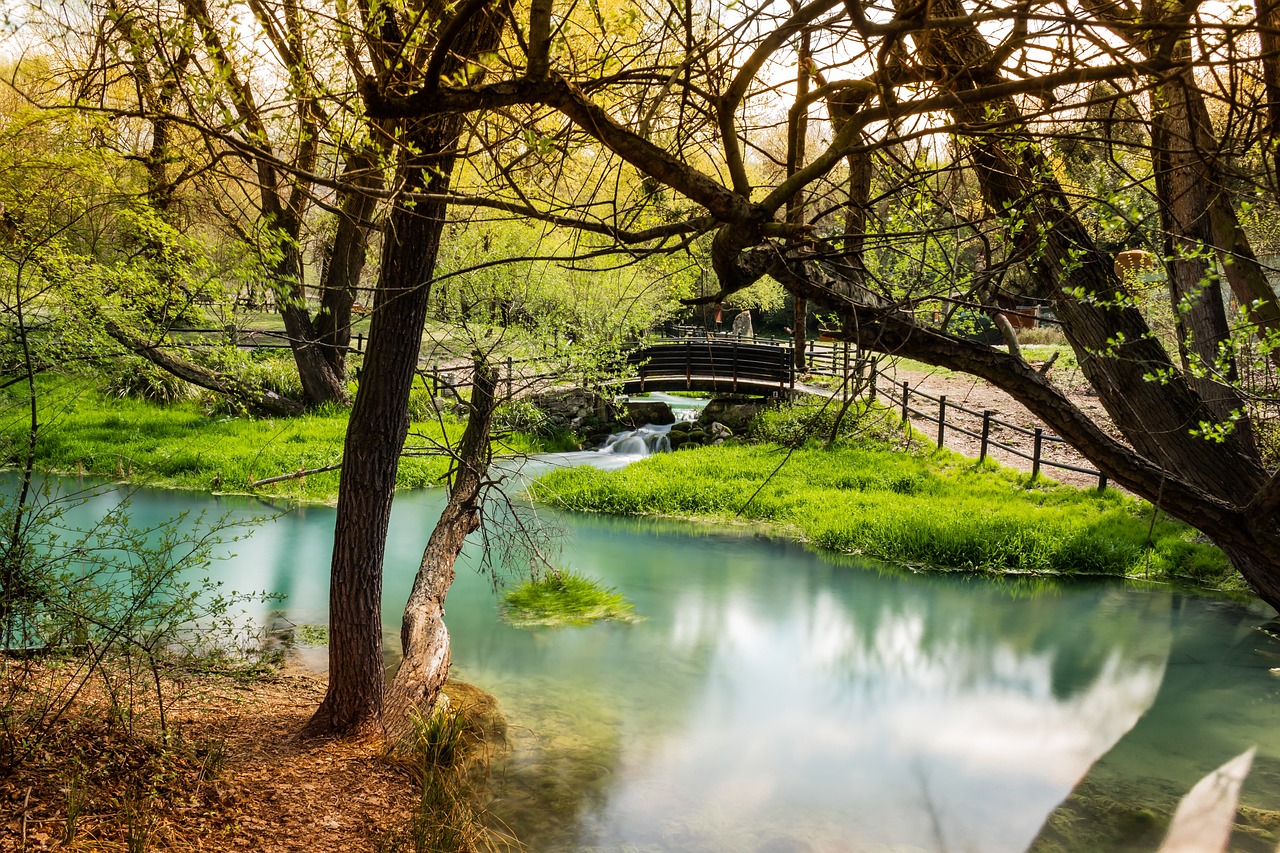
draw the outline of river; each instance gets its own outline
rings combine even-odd
[[[831,557],[744,530],[538,512],[543,521],[563,528],[563,562],[624,592],[644,621],[577,628],[513,628],[501,621],[490,579],[477,570],[480,542],[471,545],[447,602],[456,676],[494,693],[510,722],[514,752],[493,768],[491,812],[536,853],[723,851],[1024,851],[1047,819],[1083,777],[1114,792],[1172,797],[1248,745],[1260,749],[1244,800],[1263,809],[1280,806],[1280,726],[1276,726],[1280,645],[1261,629],[1272,614],[1263,606],[1110,582],[1059,584],[910,573],[867,561]],[[282,592],[284,617],[296,624],[324,624],[334,510],[299,506],[250,530],[212,570],[228,589]],[[392,644],[406,593],[443,496],[436,491],[397,497],[386,561],[384,620]],[[252,500],[144,490],[133,493],[133,525],[150,525],[184,510],[249,518],[269,508]],[[110,489],[77,512],[98,517],[120,498]]]

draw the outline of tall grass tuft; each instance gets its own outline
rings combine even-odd
[[[511,624],[518,626],[551,625],[584,625],[603,620],[609,620],[629,622],[637,619],[631,604],[617,591],[603,586],[600,582],[573,571],[551,571],[521,584],[504,595],[503,618]]]
[[[452,703],[442,695],[442,701],[431,714],[414,716],[407,766],[417,785],[418,795],[411,818],[403,828],[380,839],[375,847],[380,853],[475,853],[496,848],[495,837],[487,828],[484,815],[477,803],[477,792],[468,775],[468,760],[473,758],[485,737],[463,705]]]

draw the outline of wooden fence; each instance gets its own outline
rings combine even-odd
[[[991,410],[978,411],[916,389],[881,372],[877,359],[863,357],[849,342],[825,342],[810,340],[806,349],[806,373],[839,380],[841,394],[865,392],[873,403],[884,395],[900,413],[904,427],[914,418],[936,425],[936,446],[944,448],[947,432],[959,433],[979,441],[979,460],[984,460],[993,449],[1030,461],[1033,479],[1045,466],[1098,478],[1098,490],[1105,490],[1109,478],[1094,469],[1045,458],[1045,447],[1068,443],[1040,427],[1022,427],[997,418]],[[756,337],[739,337],[727,332],[709,334],[700,326],[668,326],[667,337],[645,342],[656,354],[657,363],[649,370],[644,358],[634,355],[628,358],[628,366],[641,375],[655,376],[678,373],[688,378],[700,361],[692,356],[691,339],[708,340],[740,356],[719,366],[732,365],[730,377],[747,368],[742,354],[750,352],[776,382],[775,373],[794,356],[790,341]],[[564,369],[543,359],[508,359],[499,364],[500,388],[509,401],[527,386],[568,378]],[[422,384],[434,397],[470,386],[470,366],[441,366],[438,362],[417,371]],[[246,348],[289,348],[286,332],[273,330],[183,329],[181,333],[227,335],[235,345]],[[1029,440],[1030,450],[993,437],[993,429],[1002,429]],[[367,340],[364,332],[352,337],[352,350],[362,354]],[[954,417],[961,413],[981,422],[977,429],[971,429]],[[794,374],[783,383],[794,383]]]

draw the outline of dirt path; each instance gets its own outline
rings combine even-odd
[[[881,380],[877,387],[884,403],[897,399],[900,406],[902,381],[908,382],[913,390],[935,397],[947,396],[948,410],[944,443],[947,448],[975,459],[980,456],[980,439],[950,428],[953,423],[980,435],[982,423],[981,411],[990,410],[995,418],[1028,430],[1044,424],[1006,393],[975,377],[950,371],[921,369],[916,366],[881,364],[881,374],[894,377],[892,383]],[[1075,371],[1062,371],[1055,377],[1075,404],[1106,431],[1115,434],[1109,418],[1099,402]],[[1089,461],[1067,444],[1045,441],[1042,446],[1042,459],[1088,469],[1095,469]],[[1097,476],[1042,465],[1041,476],[1080,487],[1097,487]],[[1015,447],[1030,456],[1034,439],[1011,429],[993,425],[990,435],[992,439]],[[991,447],[987,455],[1006,465],[1030,474],[1033,462],[999,448]],[[923,417],[912,417],[913,427],[931,438],[937,437],[937,424]],[[936,403],[912,397],[912,407],[937,416]],[[958,410],[956,405],[980,414],[975,415]]]

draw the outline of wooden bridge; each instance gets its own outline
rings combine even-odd
[[[691,339],[658,341],[633,351],[627,358],[635,376],[625,380],[623,392],[629,394],[651,391],[705,391],[769,396],[793,394],[796,376],[792,346],[786,344],[766,343],[730,338]]]

